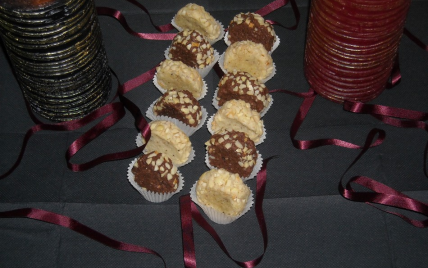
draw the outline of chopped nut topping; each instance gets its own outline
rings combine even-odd
[[[163,95],[155,104],[153,108],[154,115],[162,115],[177,119],[190,126],[194,127],[198,125],[202,116],[202,110],[200,105],[198,101],[193,97],[189,91],[185,90],[180,91],[174,90],[170,90]]]
[[[250,139],[249,139],[247,134],[243,132],[223,130],[213,135],[209,143],[206,143],[206,147],[208,154],[209,163],[216,168],[223,168],[230,172],[239,174],[242,177],[248,177],[251,173],[255,164],[255,160],[253,163],[249,162],[257,158],[257,154],[254,142]],[[241,162],[241,165],[238,163]]]
[[[181,61],[191,67],[196,68],[204,68],[210,64],[214,59],[214,50],[205,37],[195,30],[184,29],[183,31],[177,34],[174,38],[170,47],[169,54],[170,59],[177,60]],[[189,43],[185,45],[183,40],[185,40],[184,37],[189,38]]]
[[[173,171],[175,167],[172,162],[172,160],[165,155],[156,151],[150,153],[139,157],[130,171],[134,174],[134,179],[137,184],[144,190],[150,191],[158,193],[163,193],[174,192],[177,188],[179,180],[179,177],[177,173]],[[168,180],[163,179],[167,175]],[[144,165],[149,162],[152,164]]]
[[[183,29],[187,29],[196,30],[200,32],[210,40],[215,40],[220,36],[221,32],[221,26],[203,7],[193,3],[189,3],[178,11],[174,19],[176,24]]]
[[[171,159],[174,164],[182,164],[187,161],[190,154],[192,148],[191,143],[189,139],[176,125],[171,122],[158,120],[150,122],[151,133],[151,137],[145,149],[148,151],[158,151],[162,153]]]
[[[248,13],[243,13],[237,14],[234,18],[230,23],[228,28],[229,40],[232,44],[236,42],[247,40],[254,41],[252,42],[263,44],[263,45],[267,51],[270,51],[272,48],[276,39],[276,35],[272,26],[263,17],[256,13],[246,12]],[[245,21],[245,23],[241,22]]]
[[[231,216],[239,215],[244,209],[251,192],[248,186],[244,184],[238,174],[234,174],[222,169],[213,169],[202,174],[197,183],[196,188],[196,194],[199,201],[200,202],[217,210],[228,215],[233,215]]]

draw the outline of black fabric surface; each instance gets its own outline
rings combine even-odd
[[[265,197],[263,205],[268,231],[268,249],[259,267],[384,267],[405,268],[424,267],[428,265],[426,250],[428,230],[414,227],[395,217],[367,205],[346,200],[338,193],[338,184],[342,174],[358,154],[359,150],[328,146],[307,150],[299,150],[293,147],[288,131],[303,99],[285,94],[273,93],[274,104],[264,118],[268,138],[258,148],[263,157],[278,156],[269,163]],[[41,131],[31,138],[21,164],[11,175],[0,181],[0,212],[25,207],[38,208],[66,215],[114,239],[151,248],[164,257],[168,267],[184,267],[183,258],[178,197],[187,193],[200,175],[208,169],[204,163],[205,150],[204,143],[211,136],[204,126],[190,138],[196,152],[195,161],[179,169],[185,178],[184,189],[165,203],[155,204],[146,201],[126,180],[127,167],[132,159],[104,163],[85,172],[72,172],[66,166],[65,153],[69,145],[92,125],[70,132]],[[337,138],[362,145],[371,128],[381,128],[388,134],[383,144],[368,151],[345,176],[364,175],[372,178],[423,202],[428,202],[428,179],[424,174],[424,151],[428,134],[421,129],[405,129],[388,126],[367,115],[359,115],[344,111],[340,104],[335,104],[318,96],[297,135],[297,139]],[[28,219],[0,219],[0,267],[162,267],[162,261],[152,255],[114,250],[67,229],[50,224]],[[99,16],[110,66],[123,83],[154,67],[164,58],[163,53],[171,41],[143,40],[129,35],[114,18]],[[6,172],[16,160],[26,131],[34,125],[25,107],[23,97],[2,48],[0,55],[0,174]],[[399,51],[402,80],[398,86],[385,91],[371,103],[422,111],[427,111],[428,89],[428,53],[420,49],[407,37],[403,36]],[[270,89],[284,89],[304,93],[309,87],[303,73],[303,62],[308,6],[308,1],[297,1],[302,16],[298,29],[291,31],[275,26],[275,30],[281,40],[280,47],[272,54],[278,73],[265,84]],[[254,259],[263,253],[263,242],[254,209],[232,224],[222,226],[211,222],[234,258],[243,261]],[[83,163],[103,154],[134,148],[137,132],[130,112],[122,120],[72,158],[72,163]],[[207,233],[194,222],[197,267],[236,267]],[[239,12],[255,11],[271,1],[199,1],[213,16],[225,25]],[[95,4],[121,10],[130,25],[137,32],[156,32],[147,15],[126,1],[98,0]],[[407,29],[427,43],[426,33],[428,28],[428,1],[412,1],[406,24]],[[151,12],[154,22],[159,25],[169,23],[175,13],[186,1],[140,1]],[[138,105],[143,113],[160,94],[150,81],[125,95]],[[213,70],[205,78],[210,91],[200,103],[212,114],[216,111],[211,104],[213,93],[219,78]],[[294,23],[292,8],[288,5],[266,17],[290,26]],[[221,53],[227,48],[224,42],[220,41],[213,46]],[[256,192],[256,180],[250,180],[247,184]],[[421,215],[402,212],[415,218],[424,219]]]

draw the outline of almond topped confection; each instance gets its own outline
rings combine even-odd
[[[157,193],[168,193],[175,192],[177,189],[179,181],[179,176],[177,173],[177,169],[171,160],[166,156],[161,153],[155,151],[143,155],[139,157],[132,167],[131,171],[134,175],[134,179],[137,184],[144,190],[151,191]]]
[[[211,130],[215,133],[224,130],[230,130],[240,131],[246,133],[250,139],[251,139],[257,144],[261,139],[264,133],[263,121],[260,118],[260,114],[256,111],[251,109],[249,104],[241,100],[230,100],[225,103],[217,112],[214,116],[211,125]]]
[[[210,165],[217,168],[222,168],[230,172],[239,174],[242,178],[246,178],[250,176],[257,161],[258,155],[255,144],[244,132],[224,130],[212,135],[210,139],[205,143],[208,156],[208,160]]]
[[[220,212],[230,216],[236,216],[242,213],[246,206],[251,193],[249,187],[245,185],[239,175],[231,173],[223,169],[213,169],[202,174],[199,179],[196,186],[196,195],[199,202]]]
[[[265,21],[263,17],[255,13],[248,12],[246,13],[240,13],[236,15],[230,23],[228,29],[228,38],[232,45],[235,42],[247,40],[262,44],[268,52],[272,49],[272,48],[276,39],[276,35],[272,25]]]
[[[151,131],[151,136],[145,148],[147,152],[156,151],[160,152],[171,159],[174,164],[179,165],[183,164],[188,161],[192,150],[192,146],[189,137],[172,122],[160,120],[156,120],[149,123]]]
[[[175,36],[170,47],[168,57],[173,60],[181,61],[191,67],[196,68],[202,69],[210,65],[214,60],[214,49],[202,34],[195,30],[184,29]]]
[[[192,93],[195,98],[200,99],[204,86],[202,78],[198,71],[192,68],[180,61],[175,61],[166,59],[157,67],[156,78],[157,82],[163,89],[168,90],[174,89],[177,90],[181,90],[185,89]]]
[[[224,54],[224,59],[223,68],[228,72],[233,72],[234,70],[246,72],[253,76],[262,81],[268,78],[272,75],[274,71],[274,67],[273,60],[271,56],[262,44],[251,42],[253,41],[240,41],[234,43],[227,48]]]
[[[153,108],[153,113],[156,115],[161,115],[166,116],[177,119],[186,124],[190,126],[194,127],[198,125],[202,117],[202,111],[201,107],[199,103],[192,95],[189,91],[185,90],[180,91],[174,90],[170,90],[163,94],[155,104]]]
[[[249,103],[252,109],[258,111],[259,113],[271,103],[271,97],[266,86],[248,73],[234,70],[234,71],[224,74],[218,84],[218,90],[216,98],[220,107],[227,101],[234,99],[239,99]]]
[[[201,6],[193,3],[189,3],[178,11],[174,19],[175,24],[180,28],[185,29],[196,30],[206,37],[208,41],[212,42],[220,37],[222,33],[223,28],[205,9]]]

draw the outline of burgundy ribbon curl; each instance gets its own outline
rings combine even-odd
[[[296,0],[275,0],[255,12],[256,13],[263,17],[280,8],[288,4],[289,1],[291,4],[295,18],[296,21],[294,25],[289,27],[285,26],[280,23],[276,21],[266,19],[267,22],[273,25],[277,25],[284,28],[291,30],[293,30],[297,29],[300,19],[300,13],[297,5],[295,1]]]
[[[366,104],[358,102],[344,102],[344,110],[346,110],[354,113],[369,114],[379,120],[386,124],[397,127],[406,128],[418,128],[424,130],[428,132],[428,125],[424,121],[428,120],[428,113],[418,111],[386,106],[380,105]],[[428,141],[424,151],[424,174],[428,177],[427,167],[426,163],[428,158]]]
[[[401,74],[399,63],[399,55],[398,51],[395,59],[391,74],[391,82],[390,80],[385,87],[389,89],[392,88],[400,83],[402,77]],[[405,35],[418,46],[423,49],[423,50],[428,51],[428,45],[422,42],[419,38],[414,35],[406,28],[403,29],[403,34]]]
[[[126,31],[132,35],[138,37],[142,39],[153,40],[172,40],[176,34],[174,33],[168,33],[170,34],[164,33],[174,29],[173,25],[170,23],[163,25],[157,26],[153,21],[150,12],[141,4],[137,1],[133,0],[126,0],[139,8],[145,12],[149,17],[151,23],[157,31],[162,32],[161,34],[157,33],[139,33],[131,29],[126,20],[124,16],[120,11],[107,7],[97,7],[97,15],[103,15],[112,17],[119,21],[119,22]]]
[[[113,239],[81,223],[69,217],[52,212],[34,208],[21,208],[23,209],[18,209],[4,212],[0,212],[0,218],[27,218],[41,221],[61,226],[67,228],[90,238],[96,241],[114,249],[119,250],[130,252],[145,253],[154,255],[161,259],[163,263],[164,267],[166,267],[165,261],[160,254],[150,249],[138,245],[121,242]]]
[[[135,126],[139,131],[144,139],[144,140],[148,141],[151,135],[150,128],[148,123],[143,116],[139,108],[131,101],[124,96],[124,94],[141,85],[151,80],[155,72],[155,67],[150,70],[124,83],[123,85],[119,83],[117,92],[117,96],[120,101],[117,105],[119,109],[112,111],[115,113],[122,110],[123,112],[121,117],[117,116],[103,120],[81,136],[71,144],[66,153],[67,166],[74,171],[83,171],[105,162],[133,157],[141,153],[145,147],[145,145],[136,148],[121,152],[117,152],[101,156],[91,161],[81,164],[74,164],[70,162],[70,159],[81,149],[103,133],[108,129],[119,121],[125,114],[124,107],[130,111],[135,120]],[[113,75],[117,75],[112,71]]]
[[[342,181],[345,174],[362,156],[369,148],[380,145],[384,141],[386,134],[384,130],[373,128],[368,135],[365,144],[361,146],[337,139],[297,140],[295,138],[297,132],[304,120],[317,94],[311,89],[305,93],[299,93],[283,90],[272,90],[271,93],[278,92],[287,93],[304,99],[294,120],[290,130],[290,136],[295,147],[302,150],[314,148],[327,145],[334,145],[354,149],[362,149],[360,153],[342,176],[339,183],[339,193],[345,198],[352,201],[364,202],[373,206],[372,203],[403,209],[428,216],[428,205],[406,195],[368,177],[359,176],[353,177],[343,188]],[[428,132],[428,126],[424,121],[428,120],[428,113],[398,108],[379,105],[367,104],[360,102],[345,101],[343,105],[344,110],[356,113],[369,114],[381,121],[387,124],[398,127],[407,128],[417,128],[422,129]],[[422,228],[428,227],[428,220],[423,221],[412,219],[400,213],[391,211],[374,206],[375,208],[399,217],[411,225]],[[358,184],[372,191],[373,192],[355,192],[351,185],[353,183]],[[424,152],[424,170],[426,176],[427,174],[426,162],[428,157],[428,142]]]
[[[276,156],[274,156],[263,160],[262,168],[257,175],[257,185],[255,205],[255,212],[263,238],[264,245],[263,254],[252,260],[243,262],[235,260],[230,254],[219,236],[215,230],[204,218],[199,211],[195,203],[192,202],[189,193],[180,197],[180,207],[182,227],[183,255],[186,268],[196,268],[196,262],[195,249],[193,235],[193,227],[192,218],[207,232],[210,234],[225,254],[240,267],[252,268],[259,264],[263,258],[267,248],[268,242],[268,235],[263,210],[263,202],[266,185],[267,171],[267,163]]]
[[[84,117],[80,119],[53,124],[46,124],[41,122],[34,114],[27,103],[27,109],[32,119],[36,124],[28,130],[25,136],[17,159],[10,169],[3,174],[0,174],[0,179],[3,179],[10,175],[20,164],[29,140],[36,132],[43,130],[66,131],[70,131],[79,129],[101,117],[107,115],[104,119],[82,135],[70,145],[66,153],[67,167],[74,171],[84,171],[105,162],[133,157],[141,153],[145,146],[140,147],[123,152],[118,152],[104,155],[85,163],[79,164],[70,163],[71,158],[80,150],[123,118],[126,112],[123,108],[127,108],[131,112],[135,119],[135,125],[146,141],[150,138],[150,130],[147,122],[136,105],[125,97],[124,94],[152,79],[156,70],[157,69],[153,68],[152,69],[128,81],[122,85],[119,83],[117,92],[113,101],[118,97],[120,102],[113,102],[105,105]],[[98,7],[97,11],[99,15],[105,15],[110,16],[118,20],[127,31],[133,35],[143,39],[160,40],[171,40],[175,34],[150,34],[136,33],[130,28],[121,12],[110,8],[102,7]],[[152,25],[159,31],[163,32],[173,29],[171,24],[158,26],[154,24],[150,14],[146,8],[135,0],[126,0],[137,6],[148,14]],[[113,75],[117,75],[112,71]]]
[[[428,227],[428,220],[416,220],[408,217],[400,213],[383,209],[373,205],[373,203],[406,210],[427,216],[428,216],[428,205],[410,197],[386,185],[364,176],[356,176],[351,178],[347,183],[345,187],[343,186],[342,182],[345,175],[352,167],[367,151],[372,143],[375,136],[380,133],[378,129],[374,129],[368,135],[364,146],[362,150],[343,174],[339,183],[339,193],[345,198],[352,201],[360,202],[364,202],[382,211],[399,217],[408,223],[416,227],[423,228]],[[356,192],[352,187],[352,183],[358,184],[372,191],[373,192]]]
[[[304,121],[317,95],[315,91],[311,87],[308,92],[302,93],[297,93],[285,90],[271,90],[270,93],[280,92],[290,94],[304,99],[294,120],[290,129],[290,136],[294,147],[301,150],[305,150],[323,146],[328,145],[334,145],[347,148],[355,149],[359,149],[363,148],[362,146],[348,142],[343,140],[331,138],[311,140],[300,140],[296,139],[297,132]],[[376,141],[369,146],[374,147],[380,145],[383,141],[386,135],[384,131],[380,131],[380,134]]]
[[[115,124],[126,114],[125,107],[131,112],[135,119],[135,125],[146,141],[150,138],[150,129],[148,124],[142,115],[138,107],[123,95],[136,87],[145,83],[150,80],[153,76],[155,68],[152,69],[130,80],[122,85],[119,83],[116,97],[113,99],[119,98],[120,102],[112,102],[101,107],[83,118],[54,124],[45,124],[38,120],[27,104],[28,111],[31,117],[37,124],[30,128],[25,135],[21,149],[17,159],[10,169],[5,173],[0,175],[0,179],[3,179],[9,175],[19,166],[30,138],[36,133],[41,130],[62,131],[73,131],[81,128],[101,117],[107,115],[105,118],[83,134],[70,145],[66,153],[67,167],[74,171],[83,171],[105,162],[110,161],[129,158],[137,155],[141,153],[145,146],[138,147],[127,151],[119,152],[103,155],[86,163],[76,164],[70,162],[71,158],[80,150]]]
[[[399,53],[397,52],[391,72],[390,81],[388,81],[385,87],[388,89],[390,89],[394,87],[400,83],[402,78],[401,73],[399,61]]]
[[[119,21],[119,22],[127,32],[134,36],[138,37],[142,39],[153,40],[172,40],[176,34],[174,33],[140,33],[135,31],[131,29],[122,13],[120,11],[107,7],[97,7],[97,11],[98,15],[104,15],[112,17]],[[170,30],[168,26],[171,24],[166,24],[168,25],[163,25],[166,29]]]
[[[411,120],[411,122],[420,121],[424,121],[428,120],[428,113],[400,108],[381,105],[363,103],[361,102],[357,102],[345,101],[343,105],[345,111],[346,110],[355,113],[365,114],[369,114],[375,117],[381,116],[384,118],[388,117],[393,118],[399,118],[404,119]],[[405,124],[390,124],[399,127],[412,127],[408,126],[404,123]],[[427,127],[422,127],[423,130]],[[388,123],[387,120],[383,122]],[[413,127],[418,127],[417,125]]]

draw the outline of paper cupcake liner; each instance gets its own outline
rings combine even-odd
[[[182,190],[184,185],[184,180],[180,172],[177,169],[177,173],[179,176],[179,181],[178,186],[175,192],[167,193],[157,193],[150,191],[144,189],[135,182],[135,177],[131,170],[133,166],[137,160],[137,158],[136,158],[129,164],[127,172],[127,176],[128,180],[133,187],[148,201],[155,203],[158,203],[166,201],[172,197],[174,195]]]
[[[265,83],[272,78],[276,73],[276,66],[274,62],[273,63],[273,68],[271,74],[265,78],[261,80],[259,80],[260,82]],[[224,59],[225,51],[220,57],[218,61],[220,67],[223,72],[223,73],[227,73],[227,71],[224,67]]]
[[[252,190],[249,198],[245,208],[242,213],[236,216],[231,216],[218,211],[210,207],[199,202],[196,195],[196,187],[197,181],[192,187],[190,191],[190,196],[193,202],[199,206],[204,212],[208,217],[210,220],[218,224],[229,224],[241,217],[250,210],[254,202],[254,200]]]
[[[198,71],[202,78],[203,78],[210,72],[213,67],[218,61],[220,57],[219,54],[215,48],[214,51],[214,59],[211,63],[211,64],[206,67],[201,69],[197,68],[194,68]],[[164,55],[166,59],[170,59],[168,55],[169,53],[170,46],[167,46],[169,47],[165,50]]]
[[[217,87],[214,93],[212,103],[213,107],[217,109],[217,111],[220,107],[218,103],[217,97],[218,91],[218,87]],[[271,100],[267,106],[260,112],[260,116],[263,117],[267,112],[269,110],[273,103],[273,98],[271,94],[269,94],[271,98]]]
[[[146,117],[147,117],[153,121],[158,120],[168,121],[173,123],[183,131],[186,135],[190,137],[192,135],[204,125],[208,115],[206,110],[202,105],[201,107],[202,115],[201,119],[199,123],[196,127],[192,127],[175,118],[173,118],[166,116],[159,116],[154,114],[153,112],[153,108],[154,106],[158,100],[155,100],[149,107],[147,111],[146,112]]]
[[[220,28],[220,35],[215,39],[210,39],[206,37],[206,38],[211,45],[212,45],[223,38],[225,34],[225,30],[223,25],[220,21],[216,20],[215,21],[219,24]],[[174,16],[171,22],[171,23],[175,29],[176,28],[179,32],[183,31],[183,28],[182,28],[175,23],[175,17],[177,16]]]
[[[207,124],[207,128],[208,130],[213,136],[214,132],[211,127],[212,122],[215,115],[213,115],[208,119]],[[263,123],[263,131],[262,135],[257,143],[256,141],[255,144],[256,146],[262,143],[263,143],[266,138],[266,131]]]
[[[199,100],[203,99],[206,95],[208,91],[208,87],[205,80],[203,79],[202,78],[203,85],[202,89],[201,94],[198,98],[194,97],[198,100]],[[156,72],[153,78],[153,83],[158,90],[163,94],[168,91],[166,89],[159,85],[159,83],[157,81],[157,74]]]
[[[175,163],[176,167],[181,167],[186,165],[193,161],[193,160],[195,156],[195,152],[193,147],[193,145],[187,161],[181,164],[176,164]],[[144,145],[145,144],[143,139],[141,133],[138,133],[137,137],[136,135],[136,140],[135,140],[137,147],[140,147]],[[150,152],[145,149],[147,148],[144,148],[143,151],[144,154],[148,153]]]
[[[260,154],[258,150],[257,149],[257,153],[258,155],[257,160],[252,172],[248,177],[241,177],[241,178],[244,182],[248,180],[252,179],[257,176],[258,173],[261,169],[263,161],[262,155]],[[209,156],[207,151],[205,157],[205,162],[208,168],[211,169],[215,169],[220,167],[218,167],[212,166],[209,162]]]
[[[269,50],[269,54],[272,54],[278,47],[280,43],[280,39],[278,35],[276,35],[275,41],[270,51]],[[224,41],[228,47],[229,46],[231,45],[230,39],[229,41],[228,37],[229,35],[227,31],[224,36]]]

